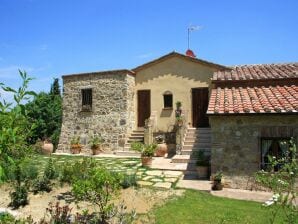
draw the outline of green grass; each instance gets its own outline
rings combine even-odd
[[[161,206],[153,209],[152,214],[155,219],[157,224],[206,224],[210,223],[215,224],[246,224],[250,223],[255,224],[264,224],[269,223],[268,218],[270,213],[266,208],[262,207],[261,203],[246,201],[230,199],[213,196],[208,193],[204,192],[189,190],[187,190],[183,196],[174,198],[170,200]],[[280,216],[279,216],[275,223],[283,223]]]

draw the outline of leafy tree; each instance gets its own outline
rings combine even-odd
[[[50,93],[41,92],[37,95],[35,97],[32,102],[27,103],[26,107],[28,111],[28,116],[31,122],[35,124],[35,127],[32,134],[28,140],[31,144],[35,143],[39,139],[50,138],[56,149],[58,143],[60,134],[62,119],[62,99],[60,93],[60,88],[59,84],[58,79],[54,79],[54,81],[51,87]]]
[[[34,126],[28,121],[27,116],[27,112],[26,108],[23,103],[25,101],[30,99],[30,97],[36,95],[33,91],[27,91],[28,85],[32,78],[27,77],[26,71],[23,72],[19,70],[19,73],[22,79],[22,85],[18,89],[14,89],[9,87],[2,83],[0,83],[0,88],[6,92],[12,93],[13,95],[14,102],[6,102],[5,99],[0,100],[0,167],[0,182],[7,179],[7,172],[6,168],[14,166],[24,158],[30,152],[30,148],[26,141],[29,137]]]
[[[54,81],[52,85],[51,86],[50,95],[59,96],[61,95],[60,89],[59,80],[58,78],[54,78]]]

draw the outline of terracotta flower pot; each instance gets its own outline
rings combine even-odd
[[[141,157],[142,166],[150,167],[152,164],[152,157]]]
[[[53,144],[46,141],[44,141],[42,147],[42,154],[48,155],[52,155],[51,154],[53,151]]]
[[[213,181],[212,190],[216,191],[217,190],[222,190],[223,188],[223,183],[222,185],[221,181],[215,180]]]
[[[81,151],[82,146],[79,144],[75,144],[71,145],[71,146],[70,150],[72,154],[79,154]]]
[[[159,143],[158,145],[157,143],[157,148],[155,154],[157,157],[161,157],[165,156],[165,155],[168,151],[167,144],[165,143]]]
[[[103,151],[101,146],[92,146],[91,148],[92,152],[92,155],[97,155],[101,153]]]

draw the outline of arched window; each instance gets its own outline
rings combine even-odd
[[[163,95],[164,105],[164,109],[172,109],[173,107],[173,95],[170,91],[166,91],[166,93],[165,91]]]

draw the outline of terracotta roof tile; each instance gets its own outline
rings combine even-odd
[[[219,87],[215,89],[212,89],[207,114],[235,114],[248,113],[298,113],[298,85],[291,85],[289,86],[272,86],[264,87],[266,86],[256,87],[241,87],[223,88]]]
[[[246,65],[236,66],[232,67],[232,70],[228,70],[220,71],[215,72],[212,80],[215,81],[248,80],[256,80],[277,79],[294,78],[298,78],[298,63],[286,63],[282,64],[272,64],[250,65]]]

